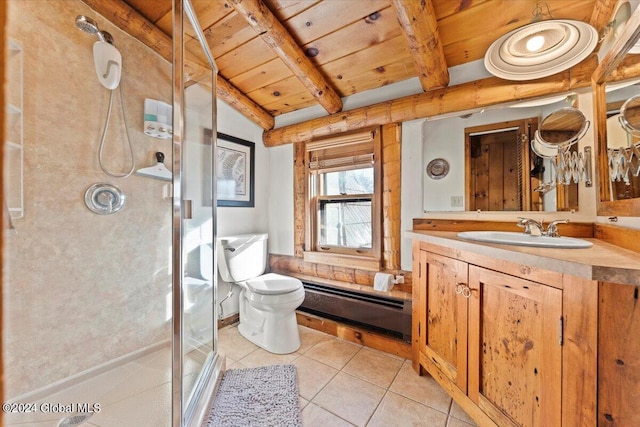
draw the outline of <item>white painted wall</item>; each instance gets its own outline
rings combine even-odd
[[[293,182],[293,143],[268,149],[270,170],[269,179],[269,200],[268,204],[269,234],[269,249],[270,253],[293,256],[294,252],[294,205]]]
[[[254,207],[217,207],[217,236],[252,233],[263,233],[268,232],[269,224],[269,153],[262,141],[262,129],[227,104],[222,101],[217,100],[217,127],[219,132],[255,143],[255,150]],[[207,93],[195,93],[201,89],[194,85],[189,88],[187,95],[188,104],[198,107],[192,110],[187,110],[188,117],[187,122],[192,135],[200,136],[202,126],[209,127],[207,116],[211,116],[211,105],[197,105],[201,102],[208,102]],[[240,288],[224,281],[218,276],[217,301],[222,301],[233,286],[233,295],[222,303],[222,317],[227,317],[239,311],[238,297]],[[201,179],[192,176],[190,182],[192,187],[186,190],[199,193],[200,189],[198,185]],[[200,161],[197,157],[194,161]],[[197,195],[192,198],[197,199]]]
[[[419,196],[423,194],[423,182],[420,177],[423,169],[422,153],[423,149],[423,129],[424,119],[402,123],[402,132],[401,171],[401,234],[405,231],[413,229],[413,219],[418,218],[422,216],[422,198]],[[412,269],[412,243],[411,239],[402,237],[401,242],[401,269],[409,271]]]

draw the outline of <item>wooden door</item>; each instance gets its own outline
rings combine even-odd
[[[537,127],[537,117],[519,120],[509,121],[465,128],[465,177],[466,210],[510,211],[539,210],[541,203],[540,194],[532,192],[533,185],[538,186],[538,179],[532,176],[532,155],[529,144]]]
[[[422,313],[420,350],[426,357],[429,364],[434,364],[439,370],[465,393],[467,389],[467,313],[468,299],[456,292],[456,288],[461,289],[462,284],[467,285],[467,264],[458,260],[423,251],[421,251],[421,272],[426,278],[426,288],[423,296],[425,309]]]
[[[469,266],[469,283],[472,293],[469,303],[469,379],[468,396],[500,426],[559,426],[561,422],[561,396],[562,351],[561,342],[562,290],[475,266]]]

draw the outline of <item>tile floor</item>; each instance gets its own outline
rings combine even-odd
[[[334,337],[305,327],[299,327],[302,345],[296,353],[285,355],[274,355],[256,346],[243,338],[234,325],[219,331],[219,352],[226,355],[227,369],[235,369],[273,364],[291,363],[297,367],[300,398],[304,427],[381,426],[468,427],[475,426],[473,422],[432,378],[418,376],[411,367],[411,361]]]
[[[252,344],[240,335],[235,325],[219,330],[219,352],[226,355],[227,369],[291,363],[297,367],[300,399],[304,427],[381,426],[470,427],[475,425],[431,377],[420,377],[411,369],[411,361],[355,344],[305,327],[299,327],[302,345],[296,353],[285,355],[274,355]],[[170,425],[171,360],[169,346],[96,376],[65,390],[38,400],[38,406],[44,402],[64,404],[83,402],[99,402],[102,409],[80,426],[87,427],[161,427]],[[5,414],[3,425],[21,427],[55,427],[66,414],[38,412],[30,414]],[[198,371],[198,356],[185,367],[189,380],[194,382]]]

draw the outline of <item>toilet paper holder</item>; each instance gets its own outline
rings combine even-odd
[[[374,274],[374,290],[380,291],[387,292],[391,290],[395,284],[399,283],[399,280],[394,277],[394,275],[387,273],[381,273],[379,272]]]

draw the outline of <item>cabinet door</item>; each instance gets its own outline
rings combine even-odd
[[[561,380],[562,358],[561,339],[562,291],[558,289],[475,266],[469,266],[469,283],[472,293],[469,303],[469,383],[468,396],[500,426],[559,426],[561,422]]]
[[[468,299],[457,293],[455,288],[460,284],[467,285],[467,263],[421,250],[421,272],[426,278],[426,288],[422,296],[424,300],[422,306],[426,309],[422,313],[420,350],[427,358],[429,364],[433,364],[465,393],[467,389],[467,316]]]
[[[640,393],[640,323],[639,288],[634,286],[609,283],[600,283],[599,290],[599,338],[597,391],[598,389],[598,426],[608,427],[621,426],[640,426],[640,413],[637,407],[637,399]]]

